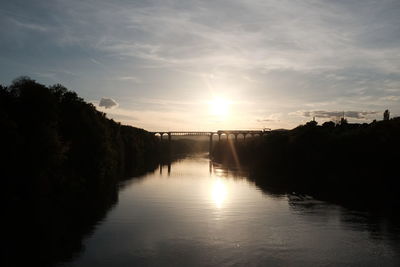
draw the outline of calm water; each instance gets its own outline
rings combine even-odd
[[[84,241],[85,250],[71,262],[62,266],[270,266],[400,266],[399,228],[383,218],[371,218],[368,214],[347,210],[338,206],[314,200],[310,198],[291,195],[274,195],[263,192],[247,179],[245,175],[227,171],[217,166],[211,166],[208,159],[199,157],[192,157],[173,163],[168,174],[167,166],[143,177],[132,179],[121,186],[118,203],[109,213],[105,220],[100,223],[93,234]]]

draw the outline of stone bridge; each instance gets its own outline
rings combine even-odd
[[[229,136],[233,136],[236,142],[238,139],[238,135],[242,135],[244,141],[246,138],[246,136],[262,136],[269,133],[270,129],[266,128],[262,130],[229,130],[207,131],[158,131],[150,132],[161,137],[159,138],[163,141],[163,136],[168,135],[168,141],[170,142],[173,136],[209,136],[210,140],[210,153],[212,148],[213,136],[216,135],[218,136],[218,141],[220,141],[222,135],[226,136],[227,141],[229,138]]]

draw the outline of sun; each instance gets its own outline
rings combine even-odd
[[[226,117],[229,113],[229,104],[230,104],[228,100],[224,98],[218,97],[214,97],[210,102],[210,110],[212,115],[219,117]]]

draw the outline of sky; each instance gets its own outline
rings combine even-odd
[[[87,101],[92,103],[109,117],[123,123],[152,131],[163,130],[211,130],[234,129],[291,128],[315,118],[320,123],[340,117],[344,113],[349,122],[369,122],[374,119],[381,120],[384,109],[389,109],[392,116],[400,116],[400,0],[220,0],[208,1],[186,0],[112,0],[0,0],[0,83],[8,86],[17,76],[26,75],[41,83],[48,85],[59,83],[76,92]]]

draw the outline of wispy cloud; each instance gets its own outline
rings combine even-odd
[[[169,123],[183,127],[191,123],[201,127],[215,127],[206,116],[207,100],[218,94],[224,95],[235,103],[237,127],[268,124],[294,126],[306,117],[295,112],[309,109],[322,111],[316,116],[330,116],[330,110],[354,110],[353,119],[363,119],[374,114],[363,114],[362,111],[391,109],[392,114],[400,114],[399,98],[400,88],[400,2],[388,0],[340,1],[313,0],[297,1],[253,0],[217,1],[207,2],[196,0],[109,1],[103,0],[38,1],[25,2],[22,10],[17,0],[2,6],[0,19],[2,40],[0,70],[0,78],[9,80],[22,73],[39,76],[46,82],[54,83],[55,78],[90,99],[98,99],[105,95],[115,96],[121,106],[111,111],[132,110],[133,115],[120,114],[120,118],[135,117],[129,123],[151,126],[140,118],[142,114],[152,120],[168,119]],[[74,70],[80,76],[46,75],[51,69]],[[188,117],[176,115],[180,112],[186,112]],[[269,114],[282,114],[275,117]]]
[[[263,119],[257,119],[257,122],[262,122],[260,123],[269,122],[276,122],[280,121],[280,118],[281,120],[283,114],[281,113],[273,113],[275,114],[271,114],[262,118]]]
[[[400,100],[400,96],[398,95],[389,95],[391,96],[386,96],[381,98],[381,100],[388,101],[398,101]]]
[[[119,76],[114,78],[116,79],[114,80],[123,81],[130,81],[135,83],[139,83],[141,82],[139,78],[134,76]]]
[[[316,117],[314,118],[334,119],[342,117],[350,118],[355,119],[364,119],[368,118],[372,115],[376,115],[380,112],[374,111],[334,111],[318,110],[316,111],[298,111],[291,114],[292,115],[298,115],[309,118]]]
[[[50,30],[49,27],[33,23],[26,22],[22,22],[16,19],[11,19],[12,22],[17,26],[21,28],[27,29],[30,30],[42,32],[46,32]]]

